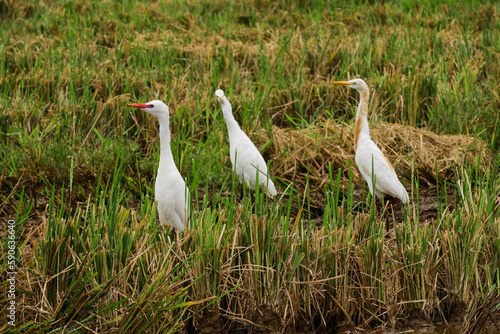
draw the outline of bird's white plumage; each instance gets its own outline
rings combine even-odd
[[[231,105],[225,96],[223,91],[218,89],[215,94],[221,105],[228,130],[230,145],[230,159],[234,170],[239,177],[241,182],[245,182],[250,188],[255,189],[257,182],[261,184],[269,197],[274,197],[277,193],[274,184],[269,175],[267,166],[261,154],[247,135],[243,132],[234,118]]]
[[[375,194],[381,199],[382,193],[390,195],[399,199],[404,203],[409,202],[409,197],[406,190],[399,180],[393,168],[382,152],[376,145],[370,137],[367,116],[369,93],[368,85],[361,79],[355,79],[350,81],[341,81],[333,82],[333,84],[344,85],[357,90],[361,94],[356,118],[355,135],[355,145],[356,149],[355,160],[360,172],[365,180],[368,184],[371,194],[374,194],[373,186],[375,181]]]
[[[375,170],[375,193],[380,199],[382,196],[381,192],[392,196],[398,198],[405,203],[409,201],[407,192],[403,185],[400,182],[395,172],[389,164],[380,150],[372,140],[360,139],[358,142],[358,148],[356,152],[355,159],[357,165],[363,177],[366,181],[373,196],[373,175],[372,170]]]
[[[154,100],[143,104],[130,104],[129,106],[141,109],[157,117],[160,124],[160,158],[157,175],[155,183],[155,196],[160,222],[163,225],[170,225],[177,231],[182,231],[188,221],[190,213],[190,194],[185,182],[175,164],[171,150],[170,143],[169,116],[169,109],[162,101]]]

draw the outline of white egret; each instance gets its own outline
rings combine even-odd
[[[409,198],[408,193],[397,177],[393,167],[381,151],[372,140],[369,134],[369,129],[367,117],[368,113],[369,87],[362,79],[355,79],[350,81],[336,81],[331,83],[337,85],[344,85],[357,90],[360,94],[360,99],[357,112],[354,138],[355,144],[355,160],[361,174],[368,184],[370,192],[373,196],[373,172],[375,175],[375,194],[381,199],[382,193],[390,195],[399,199],[404,203],[409,203]]]
[[[230,159],[234,170],[238,176],[242,184],[243,180],[250,188],[255,189],[258,176],[258,181],[263,187],[269,197],[274,197],[277,193],[274,184],[269,175],[267,166],[260,152],[244,132],[240,128],[232,113],[232,107],[228,100],[224,95],[223,91],[219,89],[215,93],[216,97],[220,103],[228,130],[230,146]]]
[[[180,173],[175,164],[172,153],[170,143],[171,138],[169,127],[169,107],[161,101],[155,100],[143,104],[138,103],[128,104],[129,107],[137,108],[147,112],[157,117],[160,127],[160,157],[157,175],[155,185],[155,198],[161,225],[171,225],[173,229],[180,232],[184,229],[185,225],[189,218],[190,210],[190,194]]]

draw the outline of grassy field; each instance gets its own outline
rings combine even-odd
[[[461,308],[466,329],[480,324],[476,312],[497,296],[500,277],[500,26],[498,2],[492,1],[296,1],[119,1],[0,1],[0,208],[2,242],[0,294],[2,315],[9,311],[8,219],[15,219],[16,250],[16,318],[14,328],[2,320],[0,331],[12,333],[171,333],[247,333],[251,328],[256,333],[307,333],[378,327],[407,328],[415,315],[428,321],[449,321]],[[393,163],[413,202],[408,208],[372,200],[355,166],[352,128],[357,92],[329,85],[330,81],[362,77],[371,88],[370,123],[374,139]],[[172,153],[193,195],[192,228],[179,235],[168,234],[158,226],[153,188],[159,154],[158,122],[150,114],[125,107],[127,103],[160,99],[171,107]],[[273,200],[242,187],[231,172],[227,131],[214,91],[224,89],[240,125],[263,152],[280,194]]]

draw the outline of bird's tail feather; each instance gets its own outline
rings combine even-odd
[[[267,196],[272,198],[277,195],[277,192],[274,183],[269,178],[266,188],[266,192]]]

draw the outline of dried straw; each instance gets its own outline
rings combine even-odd
[[[453,179],[457,167],[466,163],[478,166],[483,171],[489,168],[489,162],[490,152],[485,143],[479,139],[463,135],[438,135],[432,132],[409,126],[381,122],[371,126],[371,136],[374,141],[395,167],[397,174],[404,184],[410,184],[413,164],[414,174],[418,175],[420,185],[432,186],[436,185],[436,170],[440,182]],[[347,181],[348,170],[351,169],[355,175],[361,177],[355,165],[354,158],[353,131],[350,125],[340,124],[330,120],[325,120],[320,127],[301,129],[279,128],[273,125],[272,132],[272,142],[263,153],[267,158],[272,159],[272,176],[303,186],[308,172],[310,183],[321,189],[329,181],[328,164],[331,163],[334,175],[342,168],[343,184]],[[269,137],[264,132],[256,132],[253,136],[257,143],[262,144],[268,141]],[[479,157],[479,165],[476,164]]]

